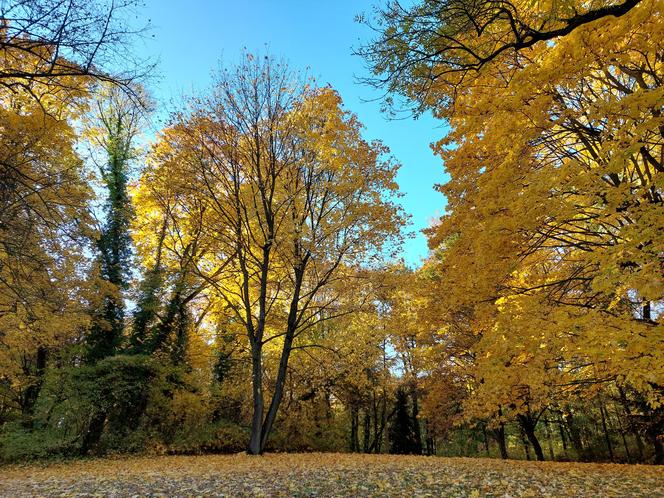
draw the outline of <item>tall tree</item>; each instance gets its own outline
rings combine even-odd
[[[111,286],[107,290],[101,289],[106,294],[100,309],[97,313],[98,317],[86,340],[89,350],[89,358],[92,362],[115,353],[123,338],[125,315],[124,291],[128,290],[131,268],[131,239],[129,230],[133,212],[127,189],[128,177],[132,160],[135,154],[135,143],[139,128],[141,109],[116,88],[108,86],[103,89],[100,99],[96,103],[94,121],[88,130],[93,140],[101,150],[100,169],[105,195],[103,210],[104,217],[98,241],[100,277]]]
[[[311,89],[294,72],[270,58],[247,57],[242,64],[219,75],[212,96],[194,101],[192,115],[180,117],[172,128],[166,131],[156,151],[159,175],[186,178],[176,194],[183,200],[183,212],[198,205],[204,213],[200,220],[207,253],[197,264],[198,275],[214,290],[215,297],[244,326],[251,350],[253,395],[252,432],[248,450],[254,455],[263,452],[282,400],[290,355],[299,335],[322,319],[329,319],[339,297],[340,287],[334,285],[356,273],[348,266],[375,259],[386,241],[396,236],[402,223],[397,208],[388,197],[396,191],[394,164],[381,158],[387,151],[380,143],[368,143],[360,137],[360,125],[355,116],[342,109],[340,97],[329,88]],[[263,349],[270,341],[278,345],[280,357],[269,400],[265,398]]]
[[[463,312],[473,336],[472,390],[464,408],[467,415],[479,417],[502,410],[504,416],[517,418],[532,436],[541,411],[552,405],[564,406],[567,397],[593,399],[602,384],[634,387],[646,401],[651,420],[659,420],[664,392],[661,314],[652,312],[664,300],[662,246],[662,148],[664,144],[661,109],[664,94],[661,49],[657,41],[662,37],[661,2],[644,0],[631,2],[541,4],[442,2],[422,1],[406,11],[396,6],[383,17],[382,42],[369,47],[366,56],[389,87],[412,100],[417,109],[428,109],[450,121],[451,133],[434,146],[452,179],[439,189],[448,197],[447,212],[430,232],[430,245],[443,255],[437,264],[446,293],[442,293],[448,322]],[[664,458],[654,438],[656,461]]]

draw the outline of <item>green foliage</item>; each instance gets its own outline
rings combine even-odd
[[[21,461],[41,460],[62,457],[73,452],[74,440],[63,435],[62,431],[52,427],[27,428],[19,421],[5,424],[0,434],[0,463],[11,463]]]
[[[244,452],[250,434],[248,428],[226,421],[209,422],[191,427],[182,426],[167,447],[167,453],[180,454],[230,453]]]

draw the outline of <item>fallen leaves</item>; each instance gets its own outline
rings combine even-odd
[[[136,496],[309,496],[332,497],[352,496],[473,497],[539,497],[543,496],[570,497],[642,497],[664,496],[664,474],[661,467],[622,465],[505,461],[500,460],[379,455],[327,454],[312,453],[308,454],[270,454],[259,457],[243,455],[133,457],[122,459],[102,459],[75,461],[44,466],[12,466],[0,470],[0,495],[13,497],[34,496],[106,496],[113,497]]]

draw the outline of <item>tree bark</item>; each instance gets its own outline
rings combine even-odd
[[[264,404],[262,382],[262,344],[256,343],[252,345],[252,385],[253,405],[252,428],[248,451],[250,454],[257,455],[262,452],[261,439],[263,424],[263,416]]]
[[[501,457],[503,459],[508,459],[509,457],[506,444],[505,429],[504,423],[500,422],[498,428],[492,430],[492,434],[494,438],[497,442],[499,446]]]
[[[538,461],[543,461],[545,460],[541,446],[535,433],[535,429],[537,424],[537,420],[529,414],[527,415],[518,415],[517,417],[525,435],[530,443],[532,444],[536,457]]]
[[[613,449],[613,445],[611,441],[607,423],[603,400],[600,395],[598,399],[599,409],[600,409],[601,421],[604,435],[611,463],[615,461]]]

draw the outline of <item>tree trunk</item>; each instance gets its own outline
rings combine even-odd
[[[425,426],[426,438],[425,436],[426,444],[426,455],[431,456],[435,454],[434,438],[431,433],[431,429],[430,424],[428,419],[425,419]]]
[[[637,428],[632,419],[633,419],[628,399],[624,390],[621,386],[617,386],[620,397],[621,403],[625,412],[627,416],[627,422],[628,426],[633,434],[636,442],[639,455],[639,461],[642,462],[644,461],[644,450],[645,450],[642,438]]]
[[[491,456],[490,455],[490,450],[489,441],[486,429],[486,425],[482,424],[482,430],[484,446],[487,457]]]
[[[355,452],[359,452],[359,434],[358,436],[359,416],[358,409],[355,405],[351,405],[350,410],[351,425],[350,444],[350,451],[354,453]]]
[[[24,420],[24,425],[31,428],[33,424],[33,417],[36,403],[40,393],[43,383],[47,357],[47,350],[44,346],[39,346],[36,353],[34,370],[26,365],[23,372],[34,378],[28,387],[27,387],[21,400],[21,409]]]
[[[576,453],[578,459],[583,459],[584,455],[584,449],[580,434],[578,428],[575,423],[573,414],[569,412],[564,418],[568,431],[572,445]]]
[[[291,300],[287,322],[286,330],[277,376],[275,382],[274,393],[266,416],[262,426],[262,430],[260,438],[260,452],[262,453],[266,445],[274,423],[283,395],[284,385],[288,368],[288,364],[298,323],[298,312],[301,288],[306,264],[308,256],[294,269],[295,278],[293,294]]]
[[[547,437],[548,445],[550,460],[555,460],[555,456],[554,452],[553,443],[552,431],[551,431],[549,422],[545,417],[544,422],[544,424]]]
[[[626,437],[626,429],[623,425],[620,415],[618,412],[617,408],[614,403],[614,410],[616,415],[616,419],[618,422],[619,429],[621,437],[625,451],[627,461],[630,465],[632,463],[632,459],[628,444]]]
[[[257,455],[262,452],[261,439],[263,427],[263,416],[264,404],[262,384],[262,346],[260,343],[252,344],[252,385],[253,405],[252,424],[251,435],[248,449],[248,453]]]
[[[527,415],[518,415],[517,417],[520,423],[524,433],[528,440],[532,445],[536,455],[537,461],[545,461],[541,446],[535,433],[535,429],[538,421],[529,414]]]
[[[415,450],[418,455],[422,455],[422,439],[421,428],[419,420],[419,408],[417,391],[417,387],[414,380],[411,385],[412,411],[412,418],[413,430],[416,446]]]
[[[363,430],[364,428],[363,437],[363,453],[370,453],[370,444],[371,422],[371,415],[368,409],[365,408],[364,415],[364,419]]]
[[[560,412],[558,412],[558,426],[561,439],[563,448],[564,455],[566,460],[569,458],[568,453],[567,439],[566,435],[566,431],[563,420],[562,421],[562,416]]]
[[[661,438],[656,435],[653,435],[652,439],[654,450],[654,459],[653,463],[656,465],[660,465],[664,464],[664,447]]]
[[[606,415],[602,398],[598,396],[598,401],[600,412],[603,431],[611,463],[615,461],[612,442],[610,436],[606,419]]]
[[[101,438],[106,420],[107,416],[105,411],[101,411],[94,414],[91,420],[82,442],[80,450],[81,455],[87,455],[91,450],[97,446]]]
[[[530,447],[529,443],[525,435],[523,428],[520,429],[521,437],[524,448],[525,455],[527,460],[529,461],[531,460]]]
[[[503,459],[509,459],[506,443],[505,431],[505,427],[503,422],[501,422],[498,428],[492,430],[492,434],[494,438],[497,442],[499,446],[501,457]]]

